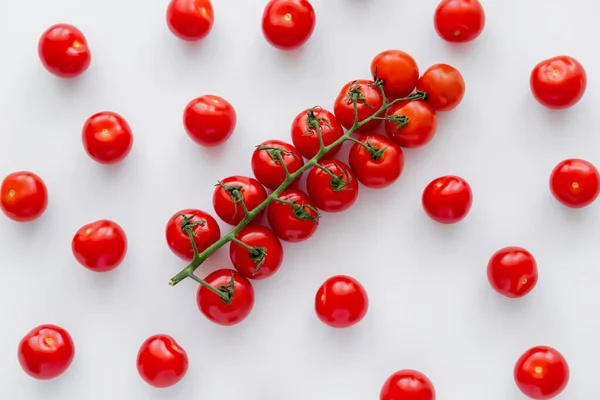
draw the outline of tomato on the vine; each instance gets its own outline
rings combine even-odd
[[[318,166],[313,167],[310,171],[307,177],[306,184],[308,194],[318,209],[328,212],[340,212],[345,210],[354,204],[357,198],[359,189],[358,182],[349,166],[338,160],[332,159],[330,160],[320,161]]]
[[[290,242],[298,242],[303,241],[312,236],[318,227],[319,215],[317,209],[308,195],[298,189],[293,188],[284,190],[277,199],[268,205],[267,214],[268,221],[273,231],[280,239]]]
[[[600,193],[600,173],[594,165],[587,161],[580,159],[568,159],[559,163],[554,169],[551,174],[550,181],[550,188],[553,195],[559,202],[568,207],[573,208],[580,208],[588,206],[595,201]]]
[[[361,122],[375,114],[382,106],[384,100],[379,89],[375,86],[375,82],[363,79],[350,82],[343,86],[334,103],[334,113],[339,122],[344,128],[349,129],[354,125],[354,107],[353,98],[357,98],[357,108],[358,122]],[[363,126],[354,132],[361,133],[376,129],[380,124],[381,120],[373,120]]]
[[[44,67],[51,73],[59,77],[66,78],[70,78],[78,76],[88,69],[91,62],[91,54],[85,37],[81,31],[72,25],[66,24],[58,24],[50,27],[43,33],[39,41],[38,48],[38,53]]]
[[[510,246],[499,250],[492,256],[488,263],[487,270],[487,274],[490,285],[497,292],[509,298],[519,298],[524,296],[533,290],[537,283],[538,279],[538,273],[537,264],[532,254],[528,251],[520,247]]]
[[[264,186],[272,190],[276,189],[286,180],[286,169],[291,174],[295,172],[304,166],[304,160],[296,148],[290,144],[279,140],[268,140],[258,145],[251,158],[251,166],[256,179]]]
[[[436,400],[436,395],[435,389],[429,378],[421,372],[414,370],[407,369],[396,372],[389,377],[384,384],[380,393],[380,400]]]
[[[275,47],[282,50],[289,50],[297,48],[304,44],[311,36],[316,24],[316,16],[313,8],[311,4],[308,0],[271,0],[265,7],[262,19],[262,29],[264,36],[269,43]]]
[[[435,134],[437,127],[437,119],[436,112],[428,102],[421,100],[401,102],[396,106],[388,110],[388,116],[394,116],[398,118],[399,123],[389,120],[385,122],[385,128],[387,135],[397,143],[400,147],[407,148],[415,148],[423,146],[431,141]]]
[[[360,183],[370,188],[381,189],[389,186],[395,182],[400,176],[403,170],[404,164],[404,158],[402,150],[395,142],[384,136],[377,134],[368,134],[359,139],[360,143],[354,143],[350,150],[349,157],[349,163],[352,170],[355,174]]]
[[[94,222],[87,224],[80,228],[72,239],[72,251],[77,261],[83,266],[95,272],[105,272],[110,271],[118,267],[125,257],[128,245],[126,235],[122,228],[115,222],[108,220],[99,220]]]
[[[528,350],[518,359],[514,368],[514,379],[519,389],[527,396],[536,400],[549,400],[559,395],[566,387],[569,381],[570,375],[570,370],[567,362],[563,355],[554,348],[546,346],[537,346]]]
[[[245,216],[244,205],[249,212],[253,210],[267,198],[267,193],[264,187],[255,179],[242,176],[231,176],[220,181],[216,186],[213,196],[213,204],[216,214],[225,222],[231,225],[236,225],[242,221]],[[259,214],[256,219],[260,218]]]
[[[319,319],[328,326],[335,328],[346,328],[354,325],[361,321],[365,316],[368,310],[369,302],[367,293],[363,286],[353,277],[342,275],[336,275],[326,280],[318,289],[315,298],[315,311]]]
[[[137,355],[137,369],[140,376],[145,382],[154,387],[159,388],[164,388],[172,386],[179,382],[186,374],[189,364],[188,357],[184,349],[171,336],[162,334],[157,334],[146,339],[142,344]]]
[[[419,77],[419,71],[417,63],[408,53],[398,50],[387,50],[376,55],[371,64],[371,73],[379,79],[383,80],[383,88],[387,98],[392,99],[402,98],[411,94],[415,88]]]
[[[47,380],[55,378],[64,373],[72,363],[75,353],[74,343],[69,333],[64,328],[54,325],[47,324],[36,327],[25,335],[20,342],[18,348],[18,360],[23,370],[31,377],[41,380]]]
[[[533,69],[530,76],[530,86],[533,96],[543,105],[551,109],[563,109],[571,107],[580,101],[584,94],[587,86],[587,75],[585,70],[581,63],[572,57],[568,56],[558,56],[543,61],[537,64]]]
[[[6,176],[2,182],[0,189],[0,207],[3,213],[9,218],[18,222],[26,222],[34,220],[38,218],[43,214],[47,207],[48,201],[48,194],[46,186],[42,179],[37,175],[33,173],[25,171],[21,171],[12,173]]]
[[[171,0],[168,6],[166,17],[167,23],[170,30],[175,36],[183,40],[190,41],[197,41],[207,36],[212,29],[214,22],[214,11],[210,0]]]
[[[85,151],[95,161],[102,164],[111,164],[116,163],[124,159],[129,153],[133,144],[133,135],[130,126],[123,117],[116,113],[112,112],[101,112],[91,116],[85,123],[82,132],[82,138]]]
[[[304,111],[297,115],[292,124],[291,133],[292,142],[302,156],[310,160],[320,151],[320,142],[318,132],[320,128],[324,146],[329,146],[344,135],[343,128],[336,118],[331,112],[320,107],[316,107]],[[330,150],[323,158],[330,158],[334,156],[339,152],[341,145],[338,145]]]
[[[189,102],[184,111],[183,120],[186,131],[191,139],[195,142],[201,145],[210,147],[219,145],[225,142],[232,134],[235,128],[237,120],[237,116],[234,107],[226,100],[218,96],[212,95],[204,95]]]
[[[425,211],[429,217],[438,222],[444,224],[451,224],[459,222],[467,215],[471,208],[472,202],[472,191],[468,183],[463,178],[456,176],[442,176],[431,181],[424,190],[422,197],[422,204]]]
[[[458,69],[446,64],[436,64],[427,69],[420,78],[417,84],[417,91],[427,92],[427,100],[436,111],[450,111],[457,107],[463,99],[466,90],[464,80]]]
[[[283,260],[283,247],[280,241],[270,228],[260,225],[255,224],[244,227],[236,236],[234,240],[230,242],[230,258],[236,270],[245,276],[252,279],[263,279],[272,276],[279,268]]]
[[[168,221],[165,232],[167,243],[172,252],[183,260],[190,262],[194,256],[194,251],[188,234],[184,229],[184,225],[193,232],[193,238],[199,253],[201,253],[214,243],[219,240],[221,235],[220,228],[216,220],[209,214],[201,210],[195,209],[184,209],[174,214]]]
[[[486,18],[484,9],[479,0],[442,0],[435,11],[434,18],[434,26],[439,36],[445,40],[450,42],[461,43],[471,41],[478,37],[484,29]]]

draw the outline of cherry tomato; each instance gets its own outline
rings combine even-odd
[[[568,207],[573,208],[580,208],[588,206],[596,200],[600,192],[600,174],[594,165],[582,159],[568,159],[559,163],[552,172],[550,179],[550,189],[553,195],[559,202]]]
[[[111,164],[116,163],[124,159],[129,153],[133,144],[133,137],[131,129],[126,120],[116,113],[112,112],[101,112],[93,115],[85,122],[82,133],[83,144],[86,152],[92,159],[102,164]]]
[[[370,134],[363,136],[359,141],[363,144],[354,143],[350,150],[349,157],[349,163],[352,170],[354,172],[360,183],[370,188],[381,189],[389,186],[395,182],[401,175],[404,165],[404,157],[401,148],[395,143],[386,137],[378,134]]]
[[[419,77],[419,70],[416,62],[409,54],[399,50],[387,50],[376,55],[371,64],[371,72],[373,76],[377,75],[377,78],[383,80],[383,88],[387,97],[391,99],[403,98],[411,94],[415,88]]]
[[[524,296],[531,292],[536,285],[538,280],[538,275],[537,264],[532,254],[528,251],[519,247],[511,246],[499,250],[490,258],[487,268],[487,274],[489,282],[493,289],[504,296],[511,298],[519,298]]]
[[[435,179],[427,185],[423,193],[422,200],[423,208],[429,217],[438,222],[444,224],[451,224],[456,223],[465,218],[470,210],[472,203],[472,192],[468,183],[462,178],[455,176],[444,176]]]
[[[388,115],[394,115],[400,118],[404,117],[405,121],[405,125],[389,121],[385,121],[385,129],[388,136],[392,139],[400,146],[406,148],[415,148],[423,146],[431,141],[435,134],[437,127],[437,119],[436,114],[433,108],[428,102],[420,100],[403,102],[389,111]]]
[[[303,241],[312,236],[318,227],[319,215],[315,206],[307,194],[298,189],[288,189],[279,194],[278,201],[271,202],[267,209],[267,215],[268,221],[273,231],[280,239],[290,242],[298,242]]]
[[[19,222],[26,222],[34,220],[38,218],[43,214],[47,207],[48,199],[47,189],[42,179],[34,173],[23,171],[8,174],[2,182],[0,190],[0,207],[5,215],[12,220]]]
[[[369,304],[367,292],[361,284],[355,279],[351,277],[343,275],[337,275],[328,279],[321,285],[316,294],[315,299],[315,310],[318,317],[322,322],[331,327],[336,328],[346,328],[354,325],[361,321],[367,313]]]
[[[427,100],[436,111],[450,111],[457,107],[463,99],[465,92],[465,83],[463,78],[459,71],[450,65],[444,64],[437,64],[432,66],[422,75],[417,84],[417,91],[427,92]]]
[[[484,10],[479,0],[442,0],[435,11],[434,20],[434,25],[438,35],[446,41],[459,43],[472,41],[480,35],[484,28],[486,19]]]
[[[419,371],[411,370],[407,369],[396,372],[389,377],[383,386],[380,395],[380,400],[436,400],[436,393],[433,385],[429,378]]]
[[[357,80],[346,84],[341,90],[334,103],[334,113],[339,122],[344,128],[349,129],[354,125],[354,108],[352,98],[352,92],[358,97],[357,106],[358,122],[361,122],[375,114],[383,106],[383,99],[379,90],[374,84],[374,82],[369,80]],[[354,132],[361,133],[376,129],[380,124],[381,120],[372,120]]]
[[[202,285],[199,288],[197,294],[197,304],[199,309],[208,319],[217,324],[225,326],[230,326],[242,322],[250,313],[254,304],[254,290],[250,281],[245,277],[236,271],[227,269],[220,269],[208,275],[204,280],[210,285],[217,289],[230,290],[231,296],[231,300],[229,304],[224,301],[216,294]]]
[[[286,177],[285,170],[281,163],[282,161],[290,174],[295,172],[304,166],[304,160],[296,148],[290,144],[279,140],[268,140],[260,144],[254,152],[251,161],[252,170],[257,180],[263,185],[271,190],[275,190],[285,181]]]
[[[316,16],[313,8],[310,2],[306,0],[271,0],[265,8],[262,19],[262,31],[267,41],[276,48],[284,50],[289,50],[297,48],[304,44],[310,37],[315,28],[316,20]]]
[[[196,245],[198,252],[202,252],[214,243],[219,240],[221,235],[220,228],[216,220],[209,214],[203,211],[196,209],[184,209],[174,214],[169,220],[166,227],[166,237],[167,243],[172,252],[183,260],[190,262],[194,256],[193,248],[188,234],[183,230],[182,223],[192,229],[194,241]]]
[[[514,370],[514,379],[519,389],[527,396],[536,400],[545,400],[554,398],[562,392],[567,386],[570,376],[570,371],[566,360],[556,349],[546,346],[536,346],[525,352],[517,361]]]
[[[58,24],[50,27],[43,33],[39,41],[38,48],[38,53],[44,67],[51,73],[59,77],[66,78],[70,78],[75,77],[83,73],[89,66],[91,62],[91,54],[86,39],[81,31],[72,25],[64,24]]]
[[[77,261],[83,266],[95,272],[105,272],[110,271],[118,267],[125,257],[127,250],[127,238],[125,233],[121,227],[115,222],[108,220],[99,220],[85,225],[78,230],[72,241],[72,251]]]
[[[164,388],[172,386],[179,382],[186,375],[189,363],[187,355],[185,351],[170,335],[158,334],[150,337],[144,341],[139,350],[137,356],[137,368],[139,374],[145,382],[154,387],[159,388]]]
[[[543,105],[551,109],[563,109],[571,107],[580,101],[584,94],[587,86],[587,75],[583,66],[574,58],[567,56],[558,56],[542,61],[533,68],[530,78],[530,86],[533,96]]]
[[[210,0],[171,0],[168,6],[166,17],[168,26],[171,32],[177,37],[186,41],[197,41],[207,36],[212,29],[214,22],[214,11]]]
[[[23,370],[31,377],[41,380],[48,380],[58,377],[66,371],[74,359],[75,351],[73,340],[69,333],[61,327],[49,324],[45,324],[35,328],[25,335],[20,342],[18,348],[18,360]]]
[[[190,138],[195,142],[201,145],[210,147],[219,145],[225,142],[232,134],[235,128],[237,120],[237,116],[235,110],[232,105],[223,98],[213,95],[204,95],[193,100],[186,106],[183,119],[185,128]]]
[[[328,212],[340,212],[346,210],[354,204],[357,198],[359,189],[358,182],[349,166],[338,160],[326,160],[319,163],[320,167],[313,167],[307,177],[306,185],[308,194],[318,209]]]
[[[331,112],[318,107],[312,109],[308,109],[300,113],[293,121],[291,131],[292,142],[302,156],[308,159],[312,159],[320,150],[320,143],[318,134],[317,125],[320,128],[324,146],[329,146],[344,135],[343,128],[336,118]],[[324,157],[331,158],[339,152],[341,145],[338,145],[330,150]]]
[[[255,179],[242,176],[231,176],[220,181],[215,190],[213,196],[213,205],[217,215],[225,222],[231,225],[236,225],[243,220],[245,215],[244,210],[244,203],[248,211],[251,211],[263,202],[267,197],[267,193],[263,186]],[[261,218],[259,214],[256,219]]]
[[[230,258],[236,270],[245,276],[252,279],[263,279],[272,276],[279,268],[283,260],[283,248],[281,242],[277,237],[269,228],[259,225],[250,225],[241,230],[236,236],[236,240],[230,243]]]

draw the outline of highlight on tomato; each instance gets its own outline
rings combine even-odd
[[[157,334],[146,339],[142,344],[137,355],[137,369],[140,376],[145,382],[154,387],[159,388],[164,388],[172,386],[176,384],[183,379],[187,372],[189,364],[187,353],[171,336],[162,334]]]
[[[429,378],[421,372],[410,369],[404,369],[396,372],[389,377],[384,384],[380,393],[380,400],[436,400],[436,395],[435,389]]]
[[[439,4],[434,14],[434,25],[437,32],[440,37],[449,42],[462,43],[471,41],[477,38],[482,32],[484,28],[486,20],[485,12],[479,0],[442,0]]]
[[[562,204],[571,208],[582,208],[590,205],[597,199],[600,192],[600,174],[596,167],[591,163],[582,159],[573,158],[561,161],[553,170],[550,177],[550,189],[553,196]]]
[[[9,174],[4,178],[0,187],[0,208],[5,215],[12,220],[18,222],[27,222],[35,220],[41,216],[47,208],[48,200],[48,192],[44,181],[37,175],[31,172],[25,171],[19,171]]]
[[[368,310],[369,302],[367,293],[362,284],[352,277],[344,275],[336,275],[326,280],[319,288],[315,296],[315,311],[319,319],[325,324],[334,328],[347,328],[357,324],[364,318]]]
[[[464,96],[466,89],[465,82],[460,72],[455,68],[446,64],[436,64],[427,69],[419,79],[417,86],[417,90],[427,93],[427,100],[435,111],[450,111],[456,108],[461,102]]]
[[[517,386],[521,392],[532,399],[541,400],[547,400],[555,397],[562,393],[568,384],[570,377],[570,368],[565,358],[560,352],[553,348],[548,346],[535,346],[526,351],[517,361],[514,368],[514,379]]]
[[[230,258],[236,270],[245,276],[250,279],[264,279],[273,275],[280,267],[283,260],[283,247],[278,237],[274,234],[272,230],[262,225],[252,224],[242,229],[230,243]]]
[[[187,41],[197,41],[206,37],[212,29],[214,24],[214,11],[210,0],[171,0],[168,6],[166,17],[168,27],[173,34],[180,39]]]
[[[573,106],[581,100],[587,88],[587,74],[582,64],[573,57],[563,55],[544,60],[537,64],[533,69],[530,76],[530,85],[531,91],[535,99],[544,106],[551,109],[565,109]]]
[[[444,224],[453,224],[458,222],[465,218],[470,210],[472,205],[472,191],[470,186],[467,181],[460,177],[451,175],[439,177],[435,179],[428,184],[424,190],[422,197],[422,205],[427,215],[435,221]]]
[[[25,373],[34,378],[40,380],[48,380],[56,378],[64,373],[70,367],[75,355],[75,348],[73,340],[68,331],[59,326],[51,324],[44,324],[33,329],[22,338],[18,346],[18,360],[20,365]]]
[[[221,234],[220,227],[215,219],[210,214],[198,209],[185,209],[177,212],[168,220],[165,232],[167,244],[172,252],[184,261],[191,262],[194,256],[194,252],[190,238],[190,232],[196,246],[198,252],[201,253],[221,238]]]
[[[43,33],[38,44],[38,53],[41,61],[46,70],[56,76],[63,78],[73,78],[80,75],[87,70],[91,62],[91,53],[85,37],[81,31],[72,25],[60,23],[52,26]]]
[[[235,128],[237,121],[237,115],[233,106],[226,100],[218,96],[207,94],[192,100],[186,106],[184,111],[183,120],[184,126],[189,137],[198,144],[208,147],[213,147],[222,144],[230,138]]]
[[[103,164],[113,164],[122,161],[129,153],[133,145],[133,135],[130,127],[126,120],[120,115],[114,112],[101,112],[93,115],[86,120],[82,132],[82,139],[85,151],[94,161]]]
[[[96,272],[107,272],[113,270],[119,266],[124,259],[127,251],[127,238],[123,229],[116,222],[104,219],[100,220],[84,225],[78,230],[72,240],[72,250],[76,259],[81,265],[90,270]]]
[[[519,298],[524,296],[531,292],[537,284],[538,278],[538,270],[536,261],[532,254],[527,250],[523,248],[515,246],[510,246],[501,249],[494,253],[488,262],[487,271],[488,280],[491,286],[495,291],[508,298]]]
[[[273,46],[281,50],[290,50],[298,48],[308,41],[314,30],[316,23],[316,16],[313,8],[311,4],[308,0],[270,0],[265,7],[262,19],[262,32],[267,41]]]

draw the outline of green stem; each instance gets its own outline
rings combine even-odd
[[[234,238],[231,239],[231,241],[239,245],[244,248],[250,252],[257,253],[256,249],[254,247],[250,246],[238,239],[234,237]]]

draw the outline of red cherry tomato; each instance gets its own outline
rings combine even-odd
[[[304,166],[304,160],[296,148],[290,144],[279,140],[268,140],[260,144],[253,154],[251,161],[252,170],[257,180],[263,185],[271,190],[275,190],[285,181],[286,177],[285,170],[281,163],[284,163],[289,173],[292,174]]]
[[[190,41],[197,41],[207,36],[212,29],[214,22],[214,11],[210,0],[171,0],[168,6],[167,11],[166,18],[169,29],[175,36],[183,40]]]
[[[546,400],[554,398],[562,392],[566,387],[568,383],[570,375],[569,367],[565,358],[556,349],[546,346],[536,346],[525,352],[517,361],[514,370],[514,379],[519,389],[527,396],[536,400]]]
[[[444,176],[435,179],[427,185],[423,193],[422,200],[423,208],[429,217],[438,222],[444,224],[451,224],[456,223],[465,218],[470,210],[472,203],[472,192],[468,183],[462,178],[455,176]]]
[[[315,27],[316,21],[316,16],[313,8],[310,2],[306,0],[271,0],[265,8],[262,19],[262,31],[267,41],[273,46],[279,49],[285,50],[289,50],[297,48],[304,44],[310,37]]]
[[[559,202],[568,207],[573,208],[580,208],[588,206],[595,201],[600,193],[600,174],[594,165],[582,159],[567,159],[558,164],[552,172],[550,179],[550,188],[553,195]]]
[[[133,137],[131,129],[126,120],[116,113],[112,112],[101,112],[93,115],[85,122],[82,133],[83,144],[86,152],[92,159],[102,164],[111,164],[116,163],[124,159],[129,153],[133,144]]]
[[[543,105],[551,109],[563,109],[571,107],[580,101],[584,94],[587,86],[587,75],[583,66],[574,58],[567,56],[558,56],[542,61],[533,68],[530,78],[530,86],[533,96]]]
[[[75,77],[83,73],[89,66],[91,62],[91,54],[86,39],[81,31],[72,25],[64,24],[58,24],[50,27],[43,33],[39,41],[38,48],[38,53],[44,67],[51,73],[59,77],[66,78],[70,78]]]
[[[227,269],[220,269],[212,273],[205,278],[206,282],[218,290],[221,288],[225,289],[230,288],[233,280],[233,286],[231,302],[228,304],[212,291],[201,285],[198,290],[197,295],[197,305],[201,312],[211,321],[219,325],[228,326],[234,325],[244,320],[250,313],[254,304],[254,290],[250,281],[245,277],[236,271]]]
[[[245,215],[242,200],[248,211],[251,211],[263,202],[267,197],[267,193],[263,186],[255,179],[242,176],[231,176],[220,181],[215,190],[213,196],[213,205],[217,215],[225,222],[231,225],[236,225],[243,220]],[[262,214],[256,217],[257,221]]]
[[[385,121],[385,128],[387,135],[403,148],[415,148],[423,146],[431,141],[435,134],[437,127],[437,118],[434,109],[425,101],[417,100],[413,101],[403,102],[394,107],[389,111],[388,115],[394,115],[400,118],[404,116],[406,123],[405,125],[389,121]]]
[[[480,35],[484,28],[486,19],[484,10],[479,0],[442,0],[435,11],[434,20],[434,25],[438,35],[446,41],[459,43],[472,41]]]
[[[118,267],[125,257],[127,249],[127,238],[125,233],[121,227],[115,222],[108,220],[99,220],[85,225],[78,230],[72,241],[72,251],[77,261],[83,266],[95,272],[105,272],[110,271]]]
[[[210,147],[219,145],[225,142],[232,134],[235,128],[237,120],[237,116],[235,110],[232,105],[223,98],[213,95],[204,95],[193,100],[186,106],[183,119],[185,128],[190,138],[195,142],[201,145]]]
[[[302,156],[310,160],[320,151],[320,143],[318,134],[317,125],[320,128],[324,146],[329,146],[344,135],[343,128],[334,115],[330,112],[319,107],[308,109],[300,113],[293,121],[291,131],[292,142]],[[339,151],[342,145],[339,145],[330,150],[324,157],[329,158],[334,157]]]
[[[487,268],[487,274],[489,282],[493,289],[504,296],[511,298],[519,298],[524,296],[531,292],[536,285],[538,280],[538,275],[537,264],[532,254],[528,251],[519,247],[511,246],[499,250],[490,258]]]
[[[5,215],[12,220],[20,222],[26,222],[34,220],[38,218],[43,214],[47,207],[48,199],[47,189],[42,179],[34,173],[23,171],[8,174],[2,182],[0,190],[0,207]]]
[[[344,128],[349,129],[354,125],[354,108],[351,95],[351,91],[358,94],[357,108],[358,122],[361,122],[375,114],[383,106],[383,99],[379,90],[374,84],[374,82],[369,80],[357,80],[346,84],[341,90],[334,103],[334,113],[339,122]],[[372,120],[354,132],[361,133],[376,129],[380,124],[381,120]]]
[[[436,393],[433,385],[429,378],[419,371],[411,370],[406,369],[396,372],[389,377],[384,384],[380,394],[380,400],[436,400]]]
[[[259,225],[250,225],[241,230],[236,236],[236,240],[230,243],[230,258],[236,270],[245,276],[252,279],[263,279],[272,276],[279,268],[283,260],[283,248],[280,241],[277,237],[269,228]]]
[[[69,333],[64,329],[55,325],[45,324],[35,328],[25,335],[18,345],[18,360],[23,370],[31,377],[41,380],[47,380],[55,378],[64,373],[72,363],[75,353],[74,343]]]
[[[395,143],[386,137],[376,134],[370,134],[362,137],[360,141],[363,145],[356,143],[351,147],[349,155],[349,163],[352,170],[354,172],[360,183],[370,188],[377,189],[381,189],[389,186],[395,182],[401,175],[404,165],[404,157],[401,148]]]
[[[383,80],[383,88],[387,97],[391,99],[403,98],[411,94],[415,88],[419,77],[419,71],[418,66],[412,56],[400,50],[387,50],[376,55],[371,64],[371,72],[373,76],[377,75],[377,78]]]
[[[270,203],[267,209],[267,215],[268,221],[273,231],[280,239],[290,242],[298,242],[303,241],[312,236],[318,227],[319,215],[317,210],[308,195],[298,189],[287,189],[278,197],[279,201],[274,201]]]
[[[354,204],[358,196],[359,187],[358,182],[350,167],[341,161],[337,160],[326,160],[319,163],[321,167],[313,167],[307,177],[306,184],[308,194],[318,209],[328,212],[340,212],[346,210]]]
[[[346,328],[354,325],[361,321],[367,313],[369,304],[367,292],[361,284],[355,279],[351,277],[343,275],[338,275],[330,278],[323,283],[318,290],[315,297],[315,310],[318,317],[322,322],[331,327],[336,328]]]
[[[432,66],[422,75],[417,84],[417,91],[427,92],[427,100],[436,111],[450,111],[457,107],[463,99],[465,92],[465,83],[463,78],[459,71],[450,65],[444,64],[437,64]]]
[[[196,209],[184,209],[174,214],[169,220],[166,227],[166,237],[167,243],[172,252],[183,260],[190,262],[194,256],[193,248],[188,234],[183,231],[182,223],[184,223],[193,229],[193,236],[198,252],[202,252],[215,242],[219,240],[221,235],[220,228],[216,220],[209,214],[203,211]]]
[[[139,374],[145,382],[154,387],[159,388],[164,388],[172,386],[179,382],[186,374],[189,363],[187,355],[184,349],[170,336],[161,334],[157,334],[152,336],[145,340],[138,351],[137,360],[137,368]]]

